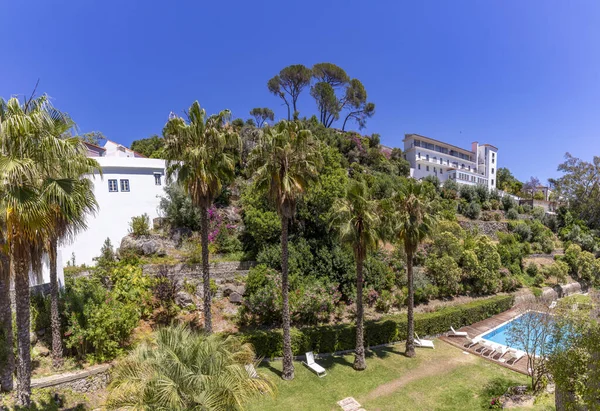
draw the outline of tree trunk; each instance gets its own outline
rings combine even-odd
[[[282,298],[283,302],[282,313],[283,339],[283,371],[282,378],[285,380],[292,380],[294,377],[294,367],[292,359],[293,355],[292,354],[290,328],[289,292],[288,275],[288,229],[289,221],[287,217],[283,216],[282,219],[282,233],[281,237],[282,253]]]
[[[201,216],[201,236],[202,258],[203,293],[204,307],[204,329],[208,334],[212,334],[212,322],[211,305],[212,297],[210,287],[209,256],[209,247],[208,231],[209,227],[208,216],[208,210],[206,206],[200,206]]]
[[[57,369],[61,367],[63,363],[63,348],[61,334],[61,327],[59,309],[59,288],[57,274],[57,239],[52,239],[50,243],[49,255],[50,265],[51,302],[51,318],[52,340],[52,351],[53,367]]]
[[[407,324],[407,337],[405,355],[409,357],[415,357],[414,336],[414,289],[413,266],[413,255],[412,250],[406,252],[407,258],[407,269],[408,291],[408,301]]]
[[[363,295],[363,262],[360,256],[357,260],[357,291],[356,306],[357,310],[356,327],[356,342],[354,368],[356,370],[363,370],[367,368],[365,357],[364,338],[364,318]]]
[[[13,258],[14,270],[15,295],[16,303],[17,344],[17,396],[16,401],[17,405],[27,407],[30,405],[31,390],[31,359],[30,352],[31,348],[30,335],[30,299],[29,266],[23,258]]]
[[[10,266],[8,257],[0,253],[0,339],[2,344],[0,346],[0,391],[12,391],[13,387],[14,359],[13,343],[12,312],[10,298]]]

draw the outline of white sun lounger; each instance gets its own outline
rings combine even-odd
[[[478,352],[483,356],[489,357],[495,353],[497,352],[495,351],[501,347],[497,344],[487,341],[482,341],[484,342],[479,342],[482,347],[482,349]],[[488,354],[487,355],[484,353],[488,352]]]
[[[476,345],[480,344],[481,338],[482,337],[476,337],[472,339],[471,338],[467,336],[466,338],[468,342],[463,346],[466,348],[471,348],[475,346]]]
[[[448,335],[450,336],[461,337],[468,337],[468,333],[467,332],[459,331],[458,332],[451,326],[450,328],[451,330]]]
[[[307,352],[306,355],[306,362],[301,362],[316,373],[318,377],[323,377],[327,375],[326,370],[321,366],[315,362],[313,352]]]
[[[509,365],[513,365],[526,355],[526,353],[522,351],[518,350],[510,349],[507,352],[507,356],[506,363],[513,362]]]
[[[428,340],[420,339],[416,333],[415,334],[415,344],[419,347],[426,348],[430,348],[434,349],[434,343],[432,340]]]

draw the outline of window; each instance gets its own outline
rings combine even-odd
[[[426,160],[429,161],[429,154],[426,155]]]
[[[108,183],[109,192],[118,192],[117,180],[115,179],[110,179],[109,178]]]
[[[418,169],[420,170],[421,169],[421,165],[419,163],[418,165]]]
[[[130,191],[129,180],[127,179],[122,179],[121,178],[120,183],[121,192],[128,192]]]
[[[160,186],[161,184],[161,176],[162,178],[161,174],[157,173],[154,174],[155,181],[155,185]]]
[[[443,174],[443,170],[444,169],[440,168],[440,174]]]
[[[494,185],[494,181],[492,178],[491,183],[493,187]]]
[[[433,169],[434,173],[437,173],[437,170],[435,166]]]
[[[426,166],[426,171],[429,171],[429,166]]]
[[[418,155],[419,160],[421,157],[421,153],[420,152],[417,153]]]
[[[492,168],[492,174],[494,174],[495,170],[496,169]]]

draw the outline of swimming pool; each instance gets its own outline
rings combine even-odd
[[[529,311],[517,317],[480,336],[483,339],[505,346],[524,351],[529,351],[525,348],[534,348],[532,347],[525,347],[521,344],[513,340],[513,344],[509,344],[511,329],[518,325],[521,329],[534,328],[536,327],[522,323],[527,322],[531,323],[536,322],[549,322],[549,326],[553,324],[552,316],[551,315],[533,311]],[[550,345],[552,345],[550,332],[550,328],[546,328],[543,332],[548,334],[544,339]],[[538,347],[536,354],[540,356],[541,347]],[[542,329],[533,332],[536,333],[542,332]]]

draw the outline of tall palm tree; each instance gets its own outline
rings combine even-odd
[[[70,139],[71,146],[70,155],[66,157],[56,170],[49,170],[55,175],[46,177],[55,181],[44,193],[46,202],[48,206],[50,225],[46,231],[46,248],[49,258],[51,293],[51,317],[53,366],[58,369],[63,363],[63,350],[59,309],[59,286],[57,276],[57,250],[59,242],[72,240],[77,233],[87,228],[86,217],[96,212],[98,207],[93,191],[93,184],[86,176],[97,172],[101,175],[101,170],[98,162],[86,156],[85,149],[78,139]]]
[[[187,111],[187,120],[172,114],[164,127],[165,147],[164,153],[167,161],[167,178],[170,180],[174,178],[182,185],[190,196],[194,205],[199,207],[201,216],[201,235],[204,312],[205,332],[212,333],[211,301],[209,264],[208,211],[214,200],[221,192],[223,184],[234,179],[236,159],[240,149],[240,140],[238,135],[227,122],[230,117],[230,112],[225,110],[216,115],[208,117],[196,100]]]
[[[413,180],[409,180],[394,197],[392,203],[395,208],[392,220],[393,224],[393,234],[399,242],[403,243],[407,265],[408,293],[408,316],[407,337],[405,354],[409,357],[415,356],[414,339],[414,292],[413,259],[418,246],[424,239],[430,235],[436,220],[434,204],[434,190],[430,184],[418,182]]]
[[[67,121],[66,116],[51,105],[47,96],[36,98],[31,98],[22,102],[13,97],[7,101],[0,100],[0,180],[0,210],[3,214],[0,219],[6,223],[5,237],[10,261],[11,276],[14,282],[16,298],[17,346],[17,404],[21,406],[29,406],[31,393],[30,320],[29,272],[40,273],[44,234],[51,225],[48,204],[43,200],[54,190],[55,180],[46,178],[48,169],[69,157],[69,143],[52,135],[56,122]]]
[[[265,190],[270,198],[274,203],[281,218],[282,230],[281,238],[282,256],[282,298],[283,302],[282,313],[283,341],[283,379],[290,380],[294,378],[294,368],[292,360],[290,325],[288,268],[288,232],[290,219],[295,215],[296,205],[298,201],[305,192],[310,181],[316,179],[322,159],[317,143],[310,131],[302,128],[299,122],[282,121],[273,127],[267,129],[262,135],[256,148],[252,151],[249,162],[249,169],[254,172],[255,183],[258,189]]]
[[[361,181],[352,180],[347,188],[345,197],[337,200],[334,206],[334,221],[339,227],[341,241],[353,248],[356,263],[357,281],[357,287],[356,306],[357,310],[356,327],[356,343],[354,367],[357,371],[366,369],[364,341],[363,274],[363,264],[368,252],[376,248],[381,237],[379,212],[376,201],[371,200],[369,190],[365,183]]]
[[[257,363],[252,345],[241,343],[235,336],[229,336],[196,334],[182,326],[159,329],[154,343],[145,343],[119,364],[114,370],[107,402],[108,409],[139,410],[212,410],[216,411],[242,410],[248,401],[262,394],[274,394],[274,384],[256,372],[255,367]]]
[[[10,300],[10,263],[4,237],[5,226],[0,220],[0,391],[12,391],[13,387],[14,358],[13,343],[12,310]],[[0,218],[2,217],[2,213],[0,213]]]

